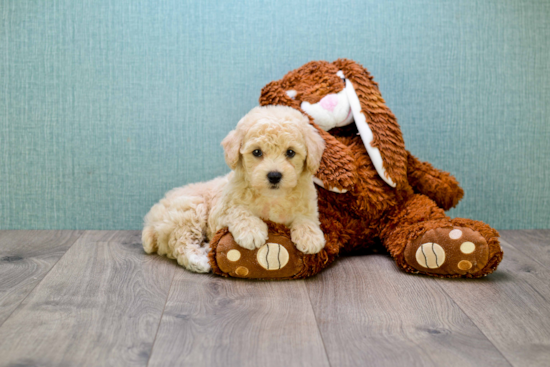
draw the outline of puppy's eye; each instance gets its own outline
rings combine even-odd
[[[293,158],[294,157],[296,153],[292,149],[288,149],[286,152],[286,156],[289,158]]]
[[[261,157],[263,154],[261,150],[259,149],[257,149],[252,152],[253,156],[257,157]]]

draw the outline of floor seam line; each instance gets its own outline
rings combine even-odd
[[[310,293],[307,287],[307,280],[305,280],[304,283],[304,287],[308,296],[308,299],[310,303],[310,308],[313,314],[316,325],[323,347],[327,361],[328,365],[332,367],[332,365],[329,358],[324,339],[319,327],[319,323],[317,319],[317,316],[313,307],[310,295]]]
[[[515,366],[515,364],[511,363],[511,362],[494,343],[470,316],[455,300],[444,288],[444,287],[437,283],[437,285],[449,298],[452,302],[454,304],[459,308],[464,315],[468,317],[468,318],[472,323],[479,331],[494,347],[503,358],[508,362],[510,366]]]
[[[155,336],[152,343],[151,352],[148,359],[146,366],[148,367],[154,350],[154,348],[163,317],[166,307],[167,303],[171,290],[176,273],[176,269],[174,269],[173,274],[169,288],[167,294],[161,315],[160,316],[156,332],[155,331]]]
[[[82,231],[82,233],[76,237],[74,241],[70,245],[60,258],[58,259],[44,275],[42,278],[27,294],[19,303],[17,306],[0,325],[0,329],[6,321],[10,319],[13,314],[18,310],[21,305],[29,296],[44,280],[47,276],[52,270],[66,254],[83,235],[83,234],[88,231]]]

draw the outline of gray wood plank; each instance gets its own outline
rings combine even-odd
[[[21,302],[35,287],[80,236],[81,231],[37,231],[5,230],[0,232],[0,327]]]
[[[363,256],[340,258],[336,264],[306,283],[331,366],[338,366],[505,366],[510,365],[502,355],[453,301],[437,285],[439,279],[407,274],[399,270],[390,258],[384,255]]]
[[[25,300],[0,329],[0,366],[24,365],[57,366],[146,366],[174,272],[177,267],[175,263],[161,257],[146,255],[141,248],[139,232],[92,231],[84,233]]]
[[[550,230],[505,230],[503,231],[499,231],[503,240],[512,245],[534,260],[542,264],[548,269],[550,269]]]
[[[550,271],[538,262],[526,255],[526,251],[517,249],[502,239],[501,243],[504,251],[504,258],[497,271],[488,277],[477,280],[442,280],[439,285],[461,308],[512,364],[516,366],[550,366]]]
[[[227,279],[210,275],[193,274],[182,270],[176,273],[169,297],[153,350],[149,366],[264,366],[329,366],[311,307],[304,281],[276,281],[268,282]]]

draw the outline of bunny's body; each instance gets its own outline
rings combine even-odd
[[[401,131],[396,119],[385,103],[376,84],[366,69],[351,60],[340,59],[332,63],[322,61],[308,63],[264,87],[260,100],[260,105],[286,105],[305,113],[324,139],[326,146],[315,181],[318,185],[320,222],[327,242],[324,250],[307,261],[317,261],[310,275],[324,268],[342,253],[367,248],[378,242],[385,246],[396,262],[405,271],[443,277],[479,277],[493,272],[503,257],[497,231],[482,222],[459,218],[451,220],[444,211],[454,207],[464,195],[455,178],[448,173],[436,169],[429,163],[421,162],[406,150]]]

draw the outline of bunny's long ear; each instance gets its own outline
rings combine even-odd
[[[401,130],[394,115],[386,105],[376,83],[365,68],[353,61],[345,59],[338,59],[334,63],[339,69],[339,75],[345,79],[345,89],[357,127],[370,158],[381,178],[392,187],[403,187],[407,182],[406,170],[407,154]]]

